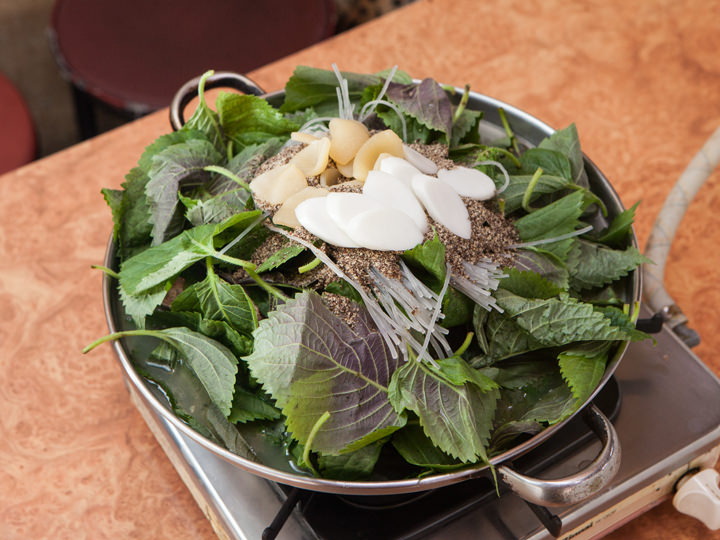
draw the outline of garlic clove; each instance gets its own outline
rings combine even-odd
[[[250,182],[249,186],[254,197],[265,201],[271,204],[281,204],[290,196],[307,187],[307,181],[305,175],[293,164],[291,163],[286,165],[274,168],[258,176]]]
[[[403,251],[414,247],[423,241],[423,234],[415,225],[412,219],[403,213],[388,207],[384,207],[359,213],[349,222],[346,229],[350,237],[362,247],[375,250],[392,251]]]
[[[351,163],[345,164],[336,164],[337,169],[343,177],[348,178],[353,178],[353,161],[349,162]]]
[[[393,156],[383,159],[380,165],[380,171],[390,174],[402,181],[410,188],[412,177],[422,171],[420,171],[406,160],[398,157]]]
[[[470,239],[472,230],[468,212],[466,207],[462,200],[455,190],[450,186],[433,177],[422,174],[416,174],[412,180],[412,189],[431,217],[456,235],[466,239]]]
[[[333,168],[327,167],[319,176],[319,180],[320,186],[325,187],[329,187],[338,184],[339,180],[342,176],[340,172],[337,168]]]
[[[409,216],[413,221],[418,229],[423,233],[427,231],[428,226],[427,217],[424,209],[418,200],[410,187],[401,180],[387,173],[380,171],[370,171],[363,187],[363,194],[376,200]]]
[[[452,169],[440,169],[437,173],[437,178],[441,181],[449,185],[461,196],[479,200],[488,200],[495,196],[496,188],[494,181],[486,174],[478,170],[465,167],[457,167]]]
[[[306,177],[312,177],[318,175],[327,168],[330,145],[330,139],[326,137],[322,137],[310,143],[293,157],[290,162],[299,168],[303,172]]]
[[[331,144],[329,151],[330,157],[337,163],[342,164],[346,164],[352,161],[359,149],[370,137],[367,127],[362,123],[356,120],[351,119],[333,118],[329,123],[329,128]]]
[[[401,139],[393,131],[388,129],[375,134],[368,139],[358,150],[353,161],[353,175],[357,180],[365,181],[368,173],[373,168],[378,157],[383,153],[387,153],[398,157],[403,156],[403,145]]]
[[[361,247],[349,237],[335,222],[328,213],[326,203],[327,197],[317,197],[308,199],[300,203],[295,209],[295,214],[298,221],[307,231],[324,241],[335,246],[354,248]]]
[[[319,137],[307,132],[292,132],[290,138],[294,141],[306,144],[309,144],[319,139]]]
[[[326,189],[314,187],[307,187],[289,197],[275,213],[272,218],[273,223],[277,225],[284,225],[292,228],[296,228],[301,225],[295,214],[296,207],[302,202],[310,198],[323,197],[327,196],[329,192]]]
[[[431,160],[409,146],[404,144],[403,147],[404,155],[405,159],[418,169],[421,172],[425,174],[432,175],[436,174],[438,170],[438,166]]]

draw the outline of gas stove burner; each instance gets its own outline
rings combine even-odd
[[[216,457],[147,408],[130,389],[137,406],[220,537],[232,539],[273,538],[288,540],[385,539],[389,540],[434,539],[482,535],[484,540],[547,540],[556,537],[566,540],[588,540],[605,534],[669,497],[677,480],[692,469],[713,467],[720,454],[720,382],[679,339],[666,329],[657,335],[657,342],[632,343],[614,377],[595,399],[595,404],[613,421],[622,447],[621,469],[609,486],[588,501],[577,505],[549,510],[529,504],[508,491],[497,494],[491,478],[479,478],[427,492],[389,497],[342,496],[313,492],[277,485],[242,471]],[[561,431],[528,454],[514,460],[513,467],[525,473],[545,478],[567,477],[578,471],[596,456],[599,443],[579,418],[568,423]]]

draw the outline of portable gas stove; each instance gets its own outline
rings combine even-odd
[[[594,402],[612,419],[622,446],[621,469],[609,486],[587,502],[569,507],[546,509],[529,504],[508,491],[497,494],[490,480],[482,478],[427,492],[396,497],[350,497],[310,492],[278,485],[238,469],[205,450],[145,406],[128,384],[135,404],[221,539],[405,539],[474,538],[481,532],[485,540],[591,539],[601,537],[671,496],[679,479],[690,472],[713,467],[720,455],[720,380],[666,327],[656,336],[657,342],[632,343],[611,382]],[[578,417],[541,446],[513,462],[516,470],[545,478],[566,476],[584,468],[596,455],[600,444]]]

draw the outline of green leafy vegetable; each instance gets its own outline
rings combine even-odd
[[[568,256],[568,269],[571,276],[571,286],[575,289],[580,290],[588,288],[604,286],[626,275],[639,265],[650,261],[633,246],[628,247],[624,250],[615,250],[602,245],[582,240],[578,240],[573,246]],[[592,261],[592,266],[587,262]]]
[[[361,317],[357,325],[352,329],[330,312],[316,293],[305,291],[270,313],[268,318],[261,322],[255,334],[255,350],[246,360],[254,377],[263,384],[286,416],[288,427],[298,441],[305,444],[315,423],[327,411],[331,416],[317,432],[312,443],[312,449],[325,454],[337,454],[360,448],[386,436],[404,425],[404,416],[395,413],[388,399],[387,386],[398,362],[391,357],[379,333],[372,330],[366,317]]]
[[[151,207],[151,211],[149,220],[153,225],[152,231],[153,245],[159,245],[165,240],[175,235],[181,226],[177,219],[183,217],[177,213],[179,203],[178,192],[183,186],[192,183],[202,183],[208,180],[211,174],[204,170],[206,166],[219,163],[222,158],[217,152],[212,144],[205,140],[193,139],[186,142],[173,145],[154,156],[147,184],[145,189]]]
[[[411,361],[396,370],[393,375],[390,390],[390,399],[396,410],[401,412],[406,409],[413,411],[418,417],[425,433],[433,442],[442,451],[465,462],[487,461],[486,445],[490,434],[498,393],[494,384],[489,384],[483,377],[480,386],[474,376],[469,375],[471,368],[467,366],[468,372],[461,377],[462,383],[457,385],[419,361]]]
[[[299,66],[287,83],[283,102],[245,95],[220,94],[213,111],[204,98],[207,73],[199,81],[199,105],[182,130],[162,136],[148,146],[120,189],[101,192],[112,212],[118,271],[110,271],[125,312],[137,328],[106,336],[89,347],[110,339],[161,339],[136,360],[137,368],[168,399],[175,413],[200,433],[248,459],[257,459],[235,424],[254,442],[272,441],[284,458],[316,475],[343,480],[364,479],[396,459],[409,464],[398,474],[431,474],[485,462],[524,435],[532,435],[568,417],[594,393],[605,375],[608,360],[625,342],[645,339],[628,307],[632,271],[649,261],[631,244],[635,206],[613,217],[608,227],[603,203],[591,190],[575,125],[555,132],[534,148],[525,148],[503,110],[499,110],[505,137],[488,145],[481,112],[469,109],[469,85],[462,93],[428,78],[416,84],[407,73],[386,70],[377,74],[341,73]],[[467,254],[464,247],[443,241],[444,230],[406,252],[386,255],[403,268],[401,280],[385,282],[396,288],[390,301],[350,271],[330,278],[320,265],[340,265],[331,247],[322,254],[292,241],[267,255],[271,210],[253,199],[249,185],[262,163],[283,150],[291,133],[312,121],[318,127],[340,113],[365,121],[369,129],[391,129],[411,142],[444,144],[453,160],[489,174],[498,188],[510,179],[497,199],[484,203],[514,225],[521,242],[496,253]],[[507,264],[502,278],[484,272],[477,255]],[[488,290],[497,309],[487,310],[462,280]],[[458,274],[458,256],[478,265]],[[418,325],[400,329],[409,318]],[[417,361],[428,350],[433,358]],[[436,306],[442,290],[441,316]]]

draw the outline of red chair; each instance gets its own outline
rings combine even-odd
[[[62,72],[72,85],[79,131],[83,139],[97,134],[93,103],[99,101],[134,118],[169,105],[175,91],[186,81],[210,69],[244,73],[301,49],[332,35],[335,27],[335,12],[333,0],[203,0],[125,0],[121,2],[106,0],[56,0],[51,18],[50,37],[51,47]]]
[[[0,117],[1,121],[0,138],[0,175],[30,162],[36,158],[37,144],[35,129],[33,121],[25,101],[20,93],[9,80],[0,73]]]

